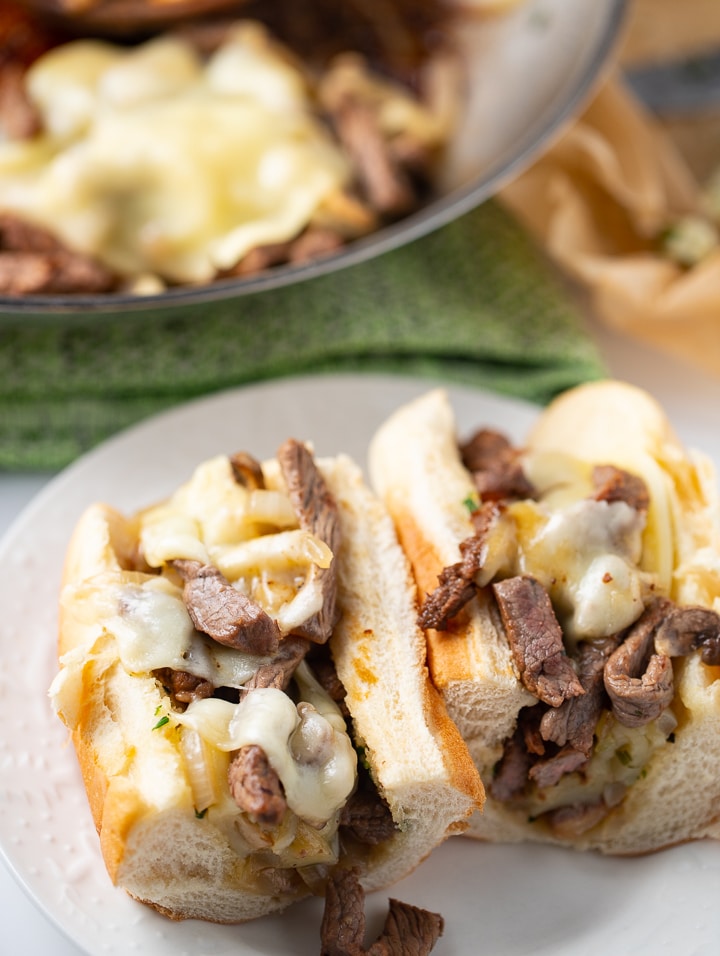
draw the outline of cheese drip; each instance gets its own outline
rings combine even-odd
[[[323,826],[342,807],[355,786],[357,757],[346,731],[344,720],[338,708],[316,681],[305,664],[301,664],[296,674],[301,699],[297,704],[284,692],[274,688],[259,688],[247,693],[237,706],[218,698],[194,701],[183,714],[173,715],[176,722],[197,732],[204,741],[216,750],[227,752],[249,745],[257,745],[262,748],[282,782],[288,806],[299,817],[315,827]]]

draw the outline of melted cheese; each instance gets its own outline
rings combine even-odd
[[[543,505],[528,501],[510,505],[509,512],[516,520],[518,549],[516,572],[534,575],[548,590],[569,643],[583,639],[608,636],[625,628],[641,615],[650,578],[638,566],[643,520],[635,510],[623,502],[608,503],[585,499],[556,510],[547,510]]]
[[[608,636],[626,628],[640,616],[649,592],[660,585],[660,577],[647,568],[646,552],[649,542],[646,517],[624,502],[597,501],[591,498],[591,465],[569,455],[552,452],[527,456],[525,466],[528,476],[539,492],[539,501],[528,500],[511,503],[506,512],[515,525],[515,557],[510,561],[512,573],[526,573],[535,576],[548,590],[559,618],[569,651],[578,640]]]
[[[342,807],[355,786],[357,757],[346,731],[342,717],[330,698],[324,695],[324,713],[309,701],[293,702],[284,692],[274,688],[261,688],[248,693],[237,706],[217,698],[194,701],[183,714],[175,715],[176,722],[195,731],[216,750],[230,752],[247,745],[260,745],[282,782],[289,808],[302,819],[314,826],[322,826]]]
[[[262,30],[253,23],[239,24],[208,63],[201,63],[189,45],[179,39],[161,38],[132,49],[86,40],[68,43],[41,56],[28,72],[28,93],[43,118],[44,134],[26,142],[0,143],[0,205],[52,229],[71,247],[95,257],[123,275],[154,274],[176,282],[204,282],[233,265],[255,246],[292,239],[304,228],[325,200],[341,191],[351,176],[347,161],[316,119],[300,73],[265,40]]]
[[[168,668],[189,673],[212,682],[215,686],[242,687],[267,659],[219,645],[196,632],[183,602],[180,589],[163,577],[121,573],[114,576],[103,576],[65,589],[62,596],[63,611],[73,620],[74,626],[86,628],[86,636],[81,649],[84,654],[101,633],[109,635],[116,641],[117,654],[125,670],[131,674],[148,674],[157,669]],[[71,656],[61,662],[64,668],[83,659],[71,651]]]
[[[160,568],[174,559],[186,558],[216,565],[236,588],[253,599],[277,621],[281,633],[289,634],[321,609],[323,598],[321,589],[310,573],[313,567],[328,568],[334,556],[327,544],[311,533],[298,528],[298,520],[280,477],[268,468],[265,477],[268,488],[249,490],[235,481],[228,457],[218,456],[199,466],[185,485],[181,486],[167,502],[148,510],[141,516],[140,537],[142,551],[150,566]]]

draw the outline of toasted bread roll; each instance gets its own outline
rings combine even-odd
[[[397,411],[377,432],[370,449],[371,480],[393,516],[422,595],[421,621],[426,630],[431,675],[474,758],[488,793],[483,815],[475,814],[468,835],[496,842],[537,841],[618,854],[644,853],[678,842],[720,835],[720,565],[720,540],[715,472],[707,457],[685,451],[657,403],[643,391],[621,382],[603,381],[567,391],[542,412],[520,448],[503,437],[503,422],[478,423],[489,427],[461,444],[447,393],[436,389]]]
[[[106,504],[91,505],[79,521],[68,549],[61,602],[58,674],[50,690],[54,705],[71,732],[110,879],[129,894],[169,917],[237,923],[279,910],[308,894],[322,892],[329,873],[337,864],[357,867],[366,890],[388,885],[408,873],[482,804],[483,788],[465,745],[428,678],[423,634],[417,629],[415,584],[388,514],[362,481],[359,469],[345,456],[316,462],[305,445],[289,440],[274,459],[261,465],[247,456],[219,457],[203,464],[167,501],[125,517]]]

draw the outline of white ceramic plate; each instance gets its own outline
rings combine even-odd
[[[260,456],[271,455],[287,436],[313,440],[320,455],[344,450],[363,462],[368,439],[381,420],[400,403],[429,388],[428,382],[375,376],[332,376],[274,382],[229,392],[180,407],[132,429],[88,455],[49,484],[11,527],[0,546],[0,661],[0,846],[11,868],[36,903],[81,950],[93,956],[127,956],[134,953],[168,956],[245,956],[252,954],[318,954],[321,902],[312,900],[281,915],[234,928],[191,922],[172,924],[111,886],[105,872],[72,748],[66,746],[66,733],[49,708],[46,690],[55,671],[56,600],[65,545],[76,519],[89,502],[103,498],[126,511],[151,502],[173,490],[203,457],[245,448]],[[448,956],[572,956],[712,954],[720,941],[720,911],[716,902],[720,873],[720,846],[707,843],[684,846],[642,859],[610,860],[542,847],[492,847],[457,838],[437,850],[413,875],[391,889],[392,896],[443,913],[447,931],[434,952]],[[450,389],[462,430],[490,423],[519,438],[536,413],[530,405],[469,389]],[[380,893],[368,900],[369,930],[379,930],[388,895]],[[2,937],[0,952],[22,952],[23,940]]]

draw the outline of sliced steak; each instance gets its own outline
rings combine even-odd
[[[488,537],[500,515],[500,510],[497,504],[493,502],[482,503],[472,515],[475,533],[460,543],[461,561],[444,568],[438,577],[438,587],[426,597],[419,612],[418,622],[423,629],[446,630],[449,621],[475,596],[477,588],[475,577],[485,564],[488,552]]]
[[[321,926],[321,956],[360,956],[364,955],[365,919],[365,895],[356,870],[336,866],[332,870],[326,886],[324,911]]]
[[[418,202],[411,182],[403,169],[394,159],[381,130],[376,110],[356,96],[345,94],[330,105],[330,117],[339,140],[354,163],[362,193],[372,208],[383,216],[394,218],[408,213]]]
[[[667,655],[654,653],[654,642],[655,634],[663,619],[673,608],[672,602],[663,598],[658,598],[648,606],[641,616],[627,631],[623,643],[609,656],[604,669],[604,684],[612,704],[612,712],[621,724],[631,727],[641,726],[658,717],[673,700],[673,673],[671,660]]]
[[[581,769],[587,764],[589,757],[569,744],[553,755],[534,762],[528,773],[529,778],[541,789],[553,786],[565,775]]]
[[[439,914],[389,898],[389,910],[380,936],[366,949],[364,944],[365,930],[365,895],[357,870],[336,866],[330,874],[326,888],[325,905],[321,927],[321,956],[428,956],[444,931],[444,920]]]
[[[524,790],[529,778],[529,772],[534,762],[534,758],[527,748],[525,736],[522,728],[519,723],[514,734],[506,741],[502,757],[496,766],[493,777],[488,786],[489,793],[494,799],[500,802],[507,802],[520,795]]]
[[[520,459],[520,453],[502,433],[488,428],[478,430],[469,440],[460,446],[460,452],[463,463],[472,476],[478,492],[483,500],[507,500],[532,498],[536,496],[536,491],[524,473]]]
[[[624,470],[612,465],[598,465],[593,468],[592,479],[594,490],[593,498],[598,501],[605,501],[609,503],[622,501],[638,511],[647,511],[650,501],[647,486],[642,478]]]
[[[496,582],[492,585],[512,654],[524,686],[539,699],[556,708],[566,699],[582,695],[584,691],[564,648],[562,631],[554,612],[548,593],[537,579],[529,575],[520,575]]]
[[[684,656],[702,648],[701,658],[705,664],[716,666],[720,665],[720,615],[708,608],[693,606],[675,607],[661,622],[655,634],[654,640],[656,652],[671,657]]]
[[[380,937],[367,950],[368,956],[427,956],[433,949],[444,930],[444,920],[440,914],[390,898],[389,903],[389,911]]]
[[[153,676],[159,680],[170,696],[174,703],[187,704],[200,699],[204,699],[212,696],[215,688],[211,682],[187,672],[165,667],[153,671]]]
[[[314,534],[328,545],[335,556],[340,544],[340,530],[337,505],[310,452],[304,444],[290,438],[278,449],[277,458],[288,489],[289,496],[301,528]],[[323,594],[323,604],[321,610],[312,616],[296,630],[297,634],[317,643],[325,643],[331,634],[337,620],[336,597],[336,562],[334,559],[327,569],[312,565],[306,586],[320,586]]]
[[[172,562],[184,580],[183,598],[189,614],[196,628],[217,642],[249,653],[264,656],[272,654],[277,650],[280,634],[277,623],[255,602],[232,586],[218,568],[195,561],[182,559]]]
[[[287,688],[298,665],[308,652],[310,645],[308,641],[302,638],[290,636],[281,640],[276,654],[271,661],[260,665],[252,677],[244,686],[244,690],[270,687],[282,690]]]
[[[578,646],[575,656],[578,677],[584,691],[584,695],[564,700],[559,707],[547,710],[541,720],[539,729],[543,739],[564,747],[568,744],[589,758],[592,751],[597,723],[608,702],[604,684],[604,667],[609,657],[617,647],[621,639],[616,637],[581,642]]]
[[[354,839],[363,844],[373,846],[381,844],[392,837],[398,831],[390,810],[373,785],[359,787],[351,796],[340,813],[340,826],[352,835]]]
[[[253,821],[269,826],[277,825],[283,819],[287,806],[281,781],[269,761],[263,749],[256,745],[246,745],[233,753],[228,770],[228,783],[232,797],[239,809],[247,813]]]

